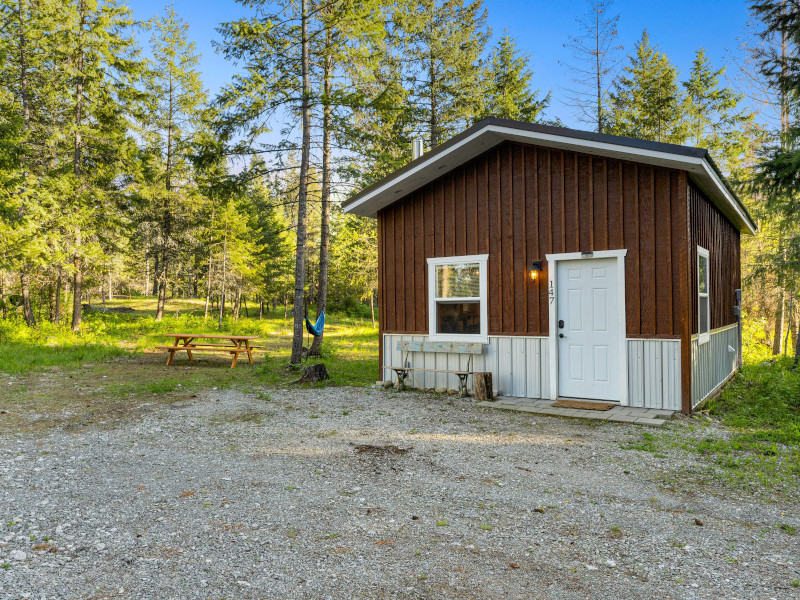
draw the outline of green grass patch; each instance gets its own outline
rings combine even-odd
[[[298,369],[289,367],[292,330],[291,315],[285,320],[282,311],[267,314],[261,320],[253,310],[250,317],[242,316],[235,322],[229,315],[223,321],[222,332],[237,335],[257,335],[262,348],[254,353],[254,365],[240,355],[236,369],[230,369],[230,356],[222,353],[196,353],[192,363],[184,352],[177,354],[172,366],[166,367],[166,352],[154,350],[156,346],[172,344],[166,333],[220,333],[216,317],[204,318],[202,300],[169,301],[163,321],[155,321],[155,298],[139,297],[131,300],[116,300],[108,305],[134,307],[134,313],[86,312],[80,333],[71,332],[66,322],[58,326],[45,322],[31,330],[19,319],[0,320],[0,384],[3,392],[0,396],[0,430],[13,431],[48,428],[55,425],[78,426],[99,422],[110,423],[144,403],[166,403],[184,400],[220,389],[235,388],[269,402],[269,388],[288,385],[299,377]],[[367,386],[378,378],[378,330],[367,320],[335,314],[328,315],[321,356],[302,363],[324,362],[332,379],[317,386],[335,385]]]

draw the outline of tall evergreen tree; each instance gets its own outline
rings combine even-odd
[[[677,69],[669,60],[667,56],[650,43],[649,36],[646,29],[635,46],[634,54],[629,57],[629,63],[614,84],[614,89],[610,96],[608,133],[662,142],[683,143],[687,136],[687,126],[684,117],[684,107],[679,85]]]
[[[129,107],[135,98],[134,87],[141,68],[131,30],[133,24],[129,8],[118,5],[114,0],[79,0],[63,8],[61,15],[63,44],[59,56],[71,89],[71,117],[66,127],[71,171],[68,183],[70,190],[64,210],[68,229],[72,232],[71,239],[73,303],[72,330],[78,331],[81,325],[84,270],[88,261],[98,261],[102,256],[103,250],[96,237],[97,230],[112,222],[113,205],[120,185],[125,183],[135,149],[130,133],[131,128]]]
[[[549,104],[551,96],[550,92],[545,97],[539,98],[539,90],[531,90],[531,83],[533,73],[529,67],[529,58],[517,50],[515,41],[507,34],[501,37],[489,57],[485,74],[483,107],[475,120],[489,116],[532,122],[541,121],[542,114]]]
[[[148,184],[150,200],[153,204],[153,215],[160,229],[155,251],[159,255],[157,320],[163,317],[171,259],[180,248],[175,238],[188,226],[187,219],[191,212],[191,195],[189,191],[190,163],[188,156],[201,112],[207,100],[199,73],[196,69],[200,57],[195,50],[195,44],[189,40],[188,25],[180,18],[172,7],[168,5],[162,15],[154,18],[151,45],[153,56],[152,69],[146,83],[149,104],[145,124],[147,146],[156,162],[150,172],[153,176]]]
[[[742,163],[749,149],[750,136],[755,114],[739,107],[744,97],[730,88],[721,86],[720,81],[725,71],[724,67],[715,71],[711,66],[705,50],[701,49],[696,52],[689,79],[682,84],[685,90],[685,117],[688,122],[687,135],[687,142],[692,145],[709,149],[724,172],[732,173]]]
[[[425,134],[430,148],[434,148],[468,125],[480,111],[482,92],[480,83],[483,67],[481,58],[490,33],[486,23],[487,14],[481,0],[420,0],[400,3],[395,17],[402,30],[402,41],[405,48],[411,92],[410,101],[414,106],[419,134]]]

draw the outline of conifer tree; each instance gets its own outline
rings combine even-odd
[[[749,149],[754,113],[739,107],[744,97],[730,88],[721,86],[721,82],[725,69],[713,69],[704,50],[700,49],[696,53],[689,79],[682,84],[685,90],[685,118],[687,122],[687,144],[708,149],[724,172],[733,173],[742,162]]]
[[[195,50],[195,44],[189,40],[188,26],[169,5],[160,16],[153,19],[153,35],[151,41],[153,60],[152,69],[145,86],[149,102],[145,124],[146,144],[156,162],[150,172],[153,176],[149,183],[149,196],[153,206],[152,213],[160,229],[156,247],[159,258],[158,286],[157,321],[163,317],[171,259],[180,248],[175,238],[188,226],[187,220],[191,214],[190,171],[189,152],[201,112],[207,100],[199,73],[196,69],[200,57]]]
[[[487,14],[481,0],[420,0],[400,3],[395,18],[400,25],[408,68],[408,79],[411,83],[410,101],[415,109],[418,133],[427,135],[429,148],[434,148],[468,125],[480,111],[482,91],[481,78],[483,67],[481,58],[490,33],[486,23]]]
[[[615,82],[613,91],[610,95],[609,117],[610,123],[606,131],[613,134],[662,142],[683,143],[687,136],[687,125],[683,115],[684,107],[679,85],[677,69],[657,47],[650,44],[649,36],[646,29],[635,46],[634,52],[619,78]]]
[[[475,117],[476,121],[487,116],[492,116],[529,122],[541,121],[542,113],[549,104],[551,96],[550,92],[542,98],[539,97],[539,90],[531,90],[531,83],[533,73],[529,67],[529,57],[517,51],[515,41],[507,34],[502,36],[490,55],[487,64],[484,83],[484,97],[482,111]]]

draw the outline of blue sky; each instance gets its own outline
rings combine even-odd
[[[741,33],[747,21],[747,3],[739,0],[672,1],[617,0],[612,11],[620,13],[619,38],[625,53],[630,52],[646,26],[652,41],[665,52],[682,73],[688,72],[696,48],[705,47],[714,66],[723,66],[730,52],[737,49],[737,38]],[[485,0],[494,41],[506,30],[516,39],[519,47],[530,55],[535,73],[533,86],[544,91],[553,90],[553,100],[547,115],[560,118],[566,126],[581,127],[570,107],[564,105],[564,94],[569,76],[559,62],[570,61],[570,52],[562,46],[569,36],[577,33],[576,17],[586,12],[586,0]],[[229,80],[233,67],[213,51],[212,41],[220,38],[214,29],[220,22],[246,16],[249,11],[231,0],[174,0],[173,4],[179,15],[189,23],[191,36],[202,56],[200,66],[205,84],[212,94]],[[130,5],[137,19],[150,18],[167,3],[162,0],[131,0]]]

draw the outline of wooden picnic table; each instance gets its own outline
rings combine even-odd
[[[169,338],[175,338],[172,346],[160,346],[156,348],[170,352],[167,361],[167,366],[171,365],[177,351],[186,351],[190,361],[193,361],[192,351],[226,352],[233,355],[231,368],[236,367],[239,353],[247,353],[250,363],[253,363],[252,350],[260,348],[260,346],[253,346],[250,342],[259,338],[259,336],[248,336],[225,334],[203,334],[194,333],[188,334],[178,333],[164,335]],[[198,339],[227,340],[232,344],[198,344],[193,341]]]

